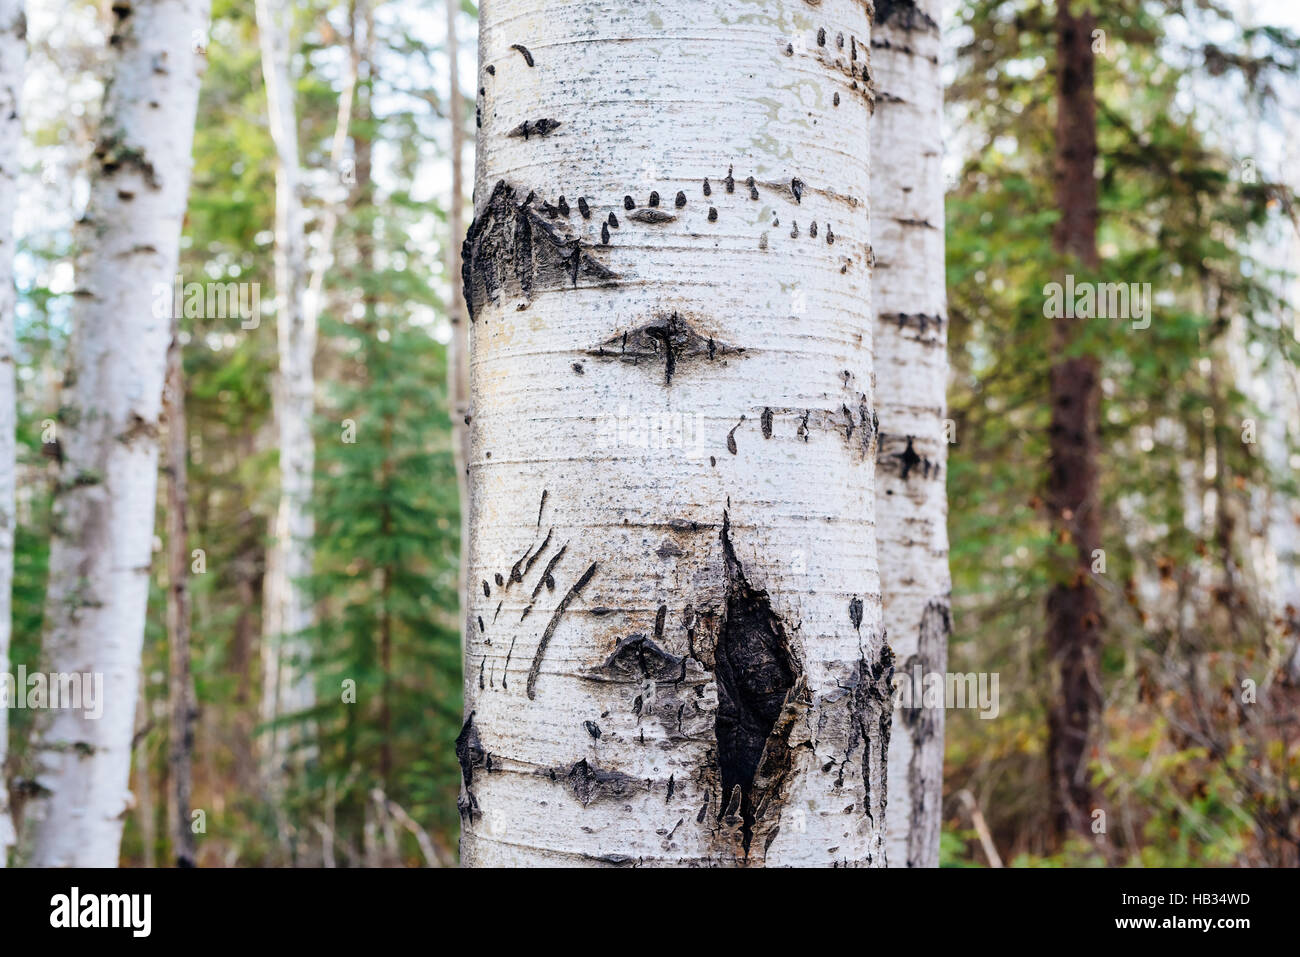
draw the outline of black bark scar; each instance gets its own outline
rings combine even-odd
[[[729,518],[725,510],[721,535],[726,577],[726,609],[715,647],[718,705],[716,729],[724,811],[740,812],[744,850],[748,852],[755,820],[755,808],[752,791],[759,764],[787,697],[802,670],[792,651],[782,622],[772,609],[767,591],[750,586],[735,552],[729,535]],[[784,741],[772,740],[773,747],[787,747]]]
[[[743,348],[720,342],[700,334],[684,319],[674,312],[665,317],[659,317],[644,325],[615,336],[596,347],[586,350],[589,355],[603,359],[611,359],[637,364],[642,361],[663,360],[666,385],[670,385],[680,363],[702,360],[712,361],[721,356],[737,355],[744,352]]]
[[[462,278],[463,292],[472,320],[476,319],[485,302],[499,300],[502,295],[519,295],[530,301],[535,291],[576,286],[581,274],[605,284],[617,280],[616,275],[586,251],[580,238],[565,236],[532,206],[535,195],[531,193],[521,202],[515,202],[515,190],[502,180],[497,183],[486,206],[469,227],[462,249]]]
[[[455,742],[455,751],[462,774],[462,787],[458,802],[458,809],[462,818],[472,820],[474,813],[480,808],[471,788],[474,768],[488,765],[488,756],[481,744],[474,722],[475,711],[471,711],[464,724]]]

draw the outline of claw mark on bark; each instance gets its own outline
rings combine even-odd
[[[665,317],[659,317],[644,325],[615,336],[596,347],[586,351],[588,355],[638,364],[642,361],[663,359],[665,371],[665,384],[670,385],[680,363],[701,359],[714,360],[719,356],[743,354],[744,349],[703,336],[692,327],[690,323],[674,312]]]
[[[744,851],[748,853],[756,816],[753,786],[765,748],[772,748],[771,760],[779,764],[787,745],[772,735],[787,699],[802,671],[787,639],[784,624],[773,611],[767,591],[754,588],[746,578],[730,537],[729,515],[725,510],[721,534],[726,578],[726,606],[715,649],[718,702],[716,733],[723,794],[728,796],[725,816],[740,815]]]
[[[734,455],[737,453],[736,442],[736,430],[745,424],[745,417],[742,415],[739,422],[732,426],[731,431],[727,433],[727,451]]]
[[[528,67],[534,67],[535,64],[533,56],[527,48],[521,44],[512,44],[510,49],[518,51],[523,57]]]
[[[513,653],[514,648],[517,640],[517,636],[511,638],[512,639],[503,668],[503,680],[502,685],[503,689],[508,689],[507,678],[508,680],[508,672]],[[531,609],[531,604],[528,609]]]
[[[567,541],[550,560],[544,569],[530,597],[533,601],[537,598],[544,584],[550,589],[554,588],[554,581],[551,573],[565,553],[568,544]]]
[[[539,642],[528,677],[526,687],[527,696],[531,700],[535,699],[535,686],[545,652],[564,613],[574,598],[578,596],[594,575],[597,569],[597,563],[593,562],[561,600],[557,606]]]
[[[523,567],[522,572],[521,579],[528,574],[534,564],[549,545],[553,532],[553,528],[547,530],[548,531],[542,543],[534,553],[528,558]]]
[[[515,202],[515,191],[502,180],[497,183],[487,204],[470,226],[462,250],[462,285],[470,315],[474,320],[486,301],[498,301],[504,294],[519,295],[530,301],[535,291],[576,286],[579,276],[583,275],[603,283],[611,283],[619,277],[584,250],[581,239],[564,235],[531,206],[536,196],[531,192],[522,202]]]

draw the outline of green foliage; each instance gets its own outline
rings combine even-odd
[[[1172,733],[1140,689],[1143,681],[1184,694],[1218,695],[1217,684],[1187,688],[1169,654],[1200,663],[1211,647],[1232,657],[1272,638],[1257,583],[1232,572],[1250,564],[1247,544],[1225,516],[1249,513],[1252,491],[1293,485],[1240,436],[1243,421],[1261,415],[1234,386],[1238,353],[1295,363],[1297,345],[1278,333],[1283,310],[1253,242],[1291,199],[1280,185],[1244,177],[1236,143],[1213,133],[1193,91],[1210,76],[1245,75],[1257,93],[1279,72],[1293,72],[1300,44],[1286,31],[1237,31],[1233,57],[1187,41],[1232,23],[1194,3],[1127,1],[1095,5],[1105,46],[1097,57],[1101,267],[1094,275],[1052,249],[1055,51],[1051,7],[1031,0],[970,0],[959,7],[958,75],[947,95],[968,156],[946,205],[953,382],[949,408],[958,428],[948,476],[956,625],[952,668],[1002,673],[1002,718],[988,723],[963,712],[949,715],[946,789],[979,793],[1002,856],[1012,863],[1216,863],[1256,859],[1267,852],[1256,839],[1267,795],[1225,785],[1217,771],[1227,754],[1259,755],[1259,742],[1229,715],[1216,715],[1198,735],[1222,748],[1219,761],[1197,764],[1206,777],[1194,798],[1148,766],[1133,767],[1123,758],[1141,753],[1177,764],[1187,758],[1188,737]],[[1046,703],[1052,692],[1045,659],[1044,606],[1054,547],[1041,497],[1045,480],[1052,323],[1077,321],[1076,350],[1099,359],[1102,376],[1101,465],[1106,572],[1098,577],[1105,617],[1101,667],[1107,724],[1093,753],[1094,778],[1111,821],[1102,851],[1079,842],[1047,857]],[[1045,286],[1070,272],[1081,282],[1151,283],[1155,316],[1144,331],[1124,320],[1049,320],[1044,315]],[[984,859],[969,831],[954,829],[945,839],[945,863],[963,859]],[[1199,512],[1207,487],[1217,503],[1208,516]],[[948,826],[963,829],[969,822],[958,808]],[[1295,754],[1273,763],[1284,778]],[[1218,582],[1213,596],[1193,585]],[[1224,627],[1225,608],[1240,627]]]

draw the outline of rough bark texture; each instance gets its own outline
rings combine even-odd
[[[268,108],[268,122],[276,150],[275,300],[279,369],[273,402],[279,442],[280,495],[265,579],[263,651],[263,720],[270,722],[310,709],[314,702],[314,690],[305,663],[311,651],[301,634],[313,623],[313,606],[302,582],[311,571],[312,516],[310,509],[315,451],[310,427],[314,408],[315,320],[303,306],[307,270],[297,127],[291,71],[291,5],[283,0],[257,0],[256,11]],[[267,734],[263,761],[275,787],[298,735],[282,724]]]
[[[1098,460],[1099,379],[1096,360],[1089,356],[1067,357],[1075,338],[1074,320],[1058,320],[1054,332],[1055,360],[1050,372],[1050,452],[1046,502],[1057,542],[1072,555],[1047,596],[1048,647],[1053,669],[1054,685],[1049,713],[1049,762],[1052,819],[1058,841],[1071,832],[1090,836],[1092,797],[1087,768],[1091,742],[1101,703],[1097,662],[1101,615],[1091,573],[1093,551],[1099,547]],[[1098,196],[1094,170],[1097,152],[1094,56],[1091,45],[1095,19],[1091,13],[1074,14],[1066,1],[1057,7],[1057,103],[1055,189],[1060,215],[1053,237],[1057,251],[1094,270],[1099,264],[1096,242]]]
[[[947,442],[944,425],[947,373],[947,325],[943,244],[941,17],[941,0],[877,2],[872,48],[879,100],[872,124],[872,231],[876,257],[872,294],[876,309],[875,365],[881,434],[877,465],[876,507],[885,628],[901,681],[911,681],[917,668],[924,674],[945,672],[950,628],[946,482]],[[944,709],[913,707],[896,711],[889,758],[891,787],[887,843],[890,866],[937,867],[942,804]]]
[[[854,1],[602,5],[554,0],[488,0],[481,6],[475,218],[463,249],[465,293],[471,315],[470,512],[466,722],[456,749],[462,765],[462,861],[472,865],[529,864],[882,865],[892,658],[883,641],[873,519],[877,420],[873,405],[867,121],[871,110],[869,5]]]
[[[128,783],[154,525],[159,426],[170,325],[169,309],[158,309],[158,289],[172,289],[188,189],[192,139],[202,60],[193,42],[206,28],[208,4],[203,0],[120,0],[113,5],[108,53],[109,79],[92,165],[89,204],[81,224],[70,367],[64,383],[59,420],[60,465],[55,496],[42,671],[103,674],[103,716],[96,721],[72,709],[40,711],[35,740],[36,776],[29,784],[23,844],[24,860],[38,866],[116,866],[124,816],[131,804]]]
[[[0,0],[0,672],[8,671],[11,630],[11,595],[14,563],[16,443],[16,379],[15,294],[13,268],[15,245],[13,222],[19,183],[20,106],[26,48],[26,24],[22,0]],[[7,758],[8,708],[0,701],[0,868],[5,867],[8,851],[16,840],[3,768]]]
[[[168,826],[173,844],[173,857],[177,867],[193,867],[196,862],[196,848],[190,820],[195,709],[191,668],[191,605],[189,591],[190,556],[187,531],[188,487],[187,483],[188,437],[185,415],[185,381],[178,321],[174,319],[172,341],[169,349],[165,407],[167,419],[167,535],[169,674]]]

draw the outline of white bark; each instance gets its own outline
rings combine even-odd
[[[317,334],[315,316],[303,308],[307,268],[297,126],[291,71],[291,4],[283,0],[257,0],[256,12],[268,106],[268,122],[276,150],[275,303],[279,367],[274,400],[280,455],[280,496],[267,563],[264,599],[263,672],[263,720],[270,721],[310,709],[315,701],[310,672],[305,665],[311,650],[301,633],[313,623],[313,604],[301,583],[311,570],[314,521],[311,512],[314,453],[311,425],[314,406],[313,364]],[[264,762],[272,779],[280,774],[296,735],[283,725],[268,733]]]
[[[478,156],[474,220],[465,249],[471,322],[471,494],[466,701],[468,718],[457,745],[462,767],[462,860],[469,864],[882,864],[890,660],[882,639],[873,521],[876,426],[873,404],[868,203],[868,6],[856,0],[661,3],[620,6],[558,0],[485,0],[480,9]]]
[[[16,296],[13,271],[15,240],[13,221],[19,185],[19,146],[21,139],[20,107],[26,49],[26,25],[23,0],[0,0],[0,672],[8,671],[11,630],[11,597],[14,561],[14,540],[17,520],[15,502],[17,400],[16,389],[16,339],[15,318]],[[3,774],[7,755],[8,707],[0,701],[0,869],[5,866],[8,852],[16,837],[9,806],[7,783]]]
[[[464,128],[463,104],[460,86],[460,67],[457,19],[460,9],[460,0],[445,0],[447,27],[447,48],[450,78],[447,110],[451,129],[451,193],[448,206],[448,219],[451,241],[448,245],[447,263],[450,282],[448,312],[451,335],[447,352],[447,370],[453,455],[460,508],[460,538],[462,555],[468,548],[469,485],[466,470],[469,458],[469,430],[465,420],[469,411],[468,315],[462,291],[461,274],[460,240],[463,235],[465,198],[463,178]],[[458,562],[458,595],[466,595],[466,562]],[[461,614],[461,647],[466,643],[465,617]]]
[[[207,0],[120,0],[113,6],[113,36],[107,53],[110,74],[93,161],[89,205],[81,223],[70,369],[64,384],[58,439],[62,457],[56,493],[43,652],[47,672],[103,674],[102,717],[95,721],[79,710],[47,710],[38,715],[35,788],[24,823],[24,858],[35,866],[115,866],[125,813],[131,805],[128,780],[153,537],[160,415],[170,324],[170,303],[189,182],[192,138],[202,61],[194,40],[207,28]]]
[[[871,130],[873,154],[888,159],[875,165],[872,183],[872,233],[876,256],[873,291],[876,313],[876,377],[881,434],[877,473],[877,514],[885,628],[895,656],[897,681],[917,685],[917,673],[945,672],[950,627],[946,484],[947,441],[943,425],[948,367],[946,353],[947,325],[944,271],[942,157],[942,81],[939,64],[941,0],[878,2],[872,51],[879,99]],[[888,855],[891,866],[937,867],[941,823],[944,709],[907,706],[896,711],[889,758]]]

